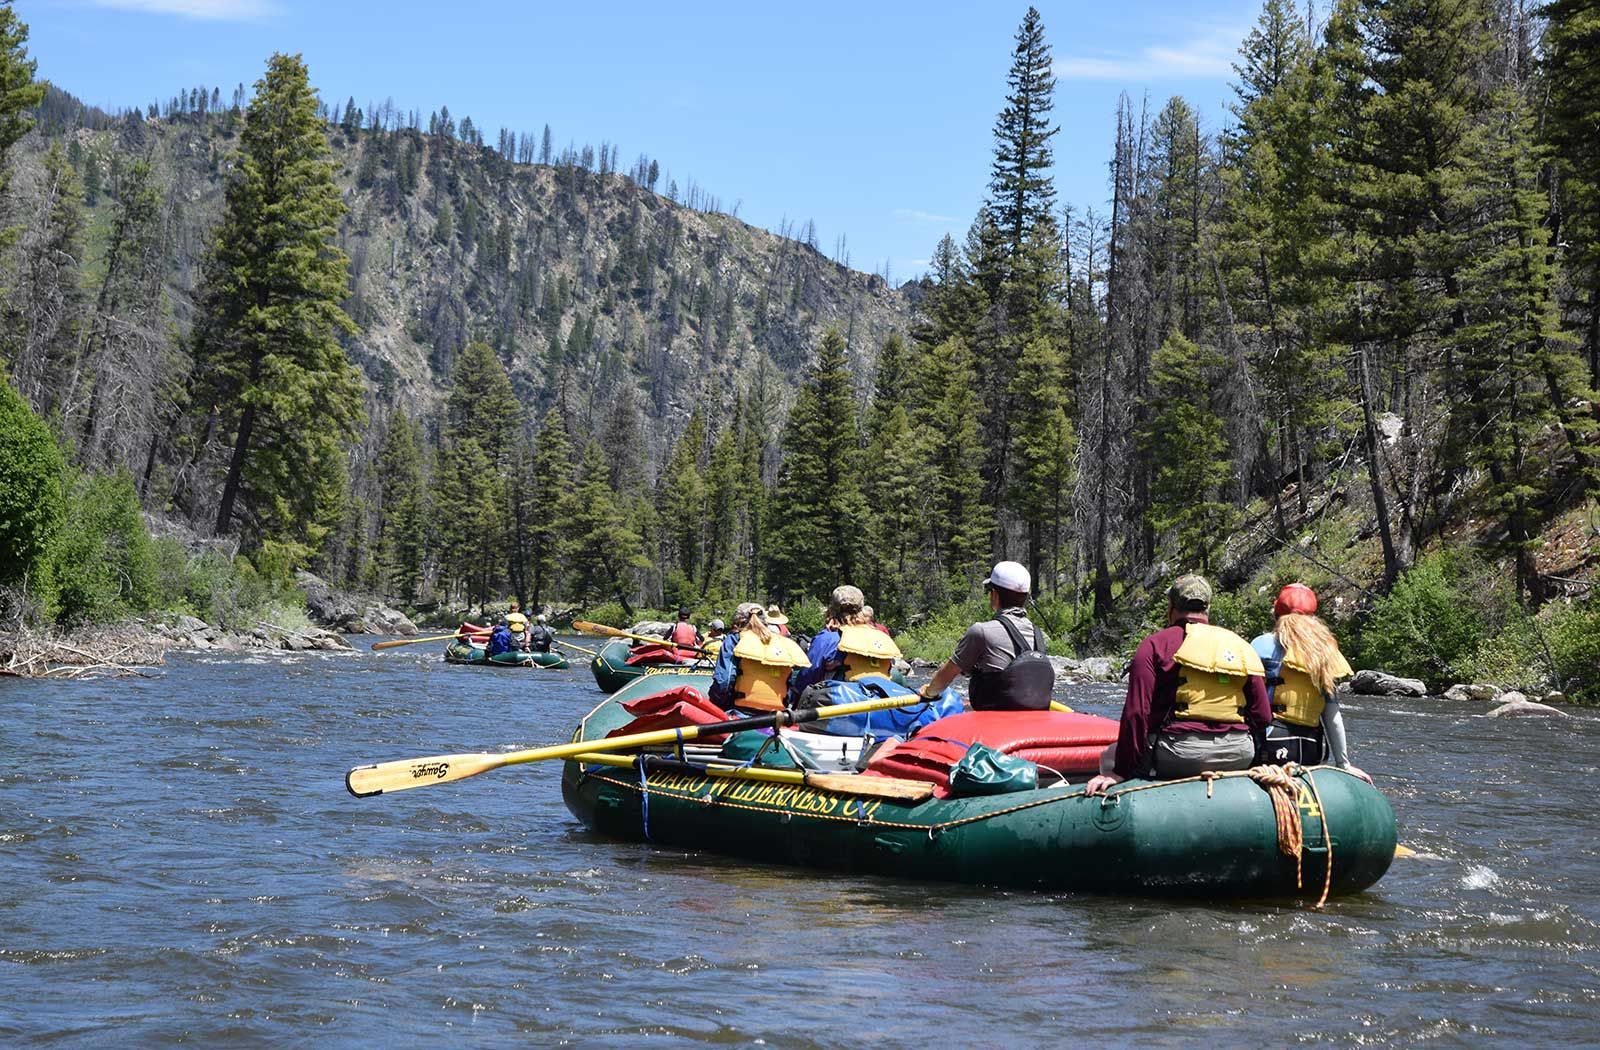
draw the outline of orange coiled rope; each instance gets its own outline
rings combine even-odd
[[[1298,802],[1298,786],[1295,780],[1295,766],[1253,766],[1249,771],[1250,778],[1267,791],[1272,801],[1276,823],[1279,851],[1286,856],[1292,856],[1296,862],[1296,888],[1303,888],[1303,829]]]

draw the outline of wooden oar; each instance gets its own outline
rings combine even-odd
[[[554,759],[567,759],[579,754],[623,751],[754,729],[782,727],[865,712],[915,705],[913,698],[899,696],[816,708],[784,711],[706,724],[555,745],[502,753],[470,753],[433,756],[385,762],[352,768],[346,776],[347,789],[357,798],[460,780],[509,765]]]
[[[597,651],[593,649],[562,641],[559,638],[553,639],[555,643],[588,655],[592,657],[597,655]]]
[[[694,775],[799,785],[835,793],[919,803],[932,796],[935,787],[932,783],[898,780],[886,777],[818,773],[809,771],[714,765],[703,767],[656,755],[635,756],[600,753],[586,753],[572,756],[572,760],[587,765],[603,765],[621,768],[634,768],[640,756],[645,760],[647,773],[658,771]]]
[[[453,634],[406,639],[391,640],[374,643],[371,647],[373,651],[408,645],[467,637],[466,633],[459,631]]]
[[[700,647],[679,645],[668,639],[631,633],[617,628],[586,621],[573,621],[573,628],[583,633],[601,636],[622,638],[675,647],[687,651],[698,652],[708,655],[714,655],[709,650]]]

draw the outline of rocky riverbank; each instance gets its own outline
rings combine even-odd
[[[307,651],[354,652],[354,647],[337,632],[316,626],[288,627],[262,622],[248,628],[231,629],[210,625],[192,616],[179,616],[169,621],[141,621],[89,627],[70,633],[22,629],[0,634],[0,675],[12,677],[95,678],[149,673],[149,668],[162,666],[169,651],[212,651],[228,653],[263,651],[302,652]]]
[[[176,650],[239,652],[250,650],[309,651],[353,651],[353,646],[335,631],[315,626],[292,628],[261,622],[248,629],[230,629],[209,625],[194,617],[180,616],[174,622],[151,625],[150,630],[154,637],[166,643],[166,648]]]

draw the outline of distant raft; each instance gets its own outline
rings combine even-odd
[[[1042,712],[965,712],[927,725],[905,746],[919,761],[885,761],[883,771],[926,781],[940,749],[977,743],[1067,771],[1062,779],[1045,772],[1032,790],[959,796],[946,779],[931,798],[912,801],[706,775],[673,754],[644,760],[643,768],[565,763],[562,782],[565,804],[588,828],[607,835],[678,849],[704,849],[754,860],[888,876],[1047,890],[1186,897],[1309,900],[1361,892],[1383,877],[1396,853],[1396,819],[1384,795],[1355,775],[1328,766],[1274,773],[1281,783],[1273,789],[1240,772],[1165,782],[1128,780],[1101,798],[1083,794],[1093,752],[1115,727],[1107,718]],[[700,693],[710,683],[707,674],[657,671],[628,685],[586,716],[573,739],[600,739],[632,721],[622,704],[686,686]]]
[[[478,666],[507,667],[533,667],[549,669],[567,669],[571,664],[563,654],[552,652],[528,652],[513,650],[487,657],[485,647],[461,641],[453,641],[446,648],[444,658],[448,663]]]
[[[700,662],[709,667],[709,661],[679,649],[666,642],[634,644],[622,639],[613,639],[602,646],[589,665],[598,688],[607,693],[614,692],[654,670],[663,668],[675,670]]]

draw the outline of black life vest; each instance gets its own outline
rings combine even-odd
[[[1015,655],[1004,669],[997,671],[974,671],[970,677],[969,701],[974,710],[1045,710],[1049,708],[1055,678],[1054,667],[1045,654],[1043,637],[1037,625],[1033,625],[1032,646],[1025,641],[1018,627],[1002,612],[994,617],[1006,631],[1012,640]]]

